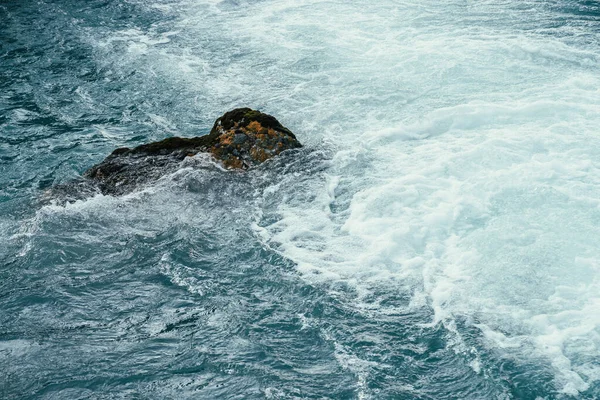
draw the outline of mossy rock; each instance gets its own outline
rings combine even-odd
[[[285,133],[292,138],[296,139],[295,135],[288,129],[282,125],[280,123],[275,117],[249,108],[239,108],[228,112],[218,119],[216,121],[211,131],[211,135],[217,132],[218,128],[221,127],[225,130],[228,130],[235,126],[246,127],[253,122],[257,122],[265,128],[269,129],[270,128]]]
[[[202,152],[209,153],[227,168],[244,170],[260,164],[284,151],[303,147],[292,132],[281,124],[275,117],[249,108],[239,108],[228,112],[216,120],[209,134],[204,136],[190,138],[172,137],[156,142],[141,145],[134,148],[117,148],[107,158],[84,173],[84,177],[95,182],[103,194],[122,194],[130,191],[140,185],[157,179],[164,174],[174,171],[182,160]]]

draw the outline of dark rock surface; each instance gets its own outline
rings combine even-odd
[[[286,150],[302,147],[292,132],[279,123],[275,117],[247,108],[241,108],[230,111],[218,118],[209,134],[204,136],[191,138],[173,137],[132,148],[119,148],[112,152],[107,158],[84,173],[84,181],[92,183],[104,194],[120,195],[131,191],[140,185],[154,181],[166,174],[175,171],[184,159],[202,152],[209,153],[226,168],[244,170],[260,164]]]
[[[274,117],[248,108],[239,108],[231,111],[218,118],[208,135],[191,138],[173,137],[132,148],[120,148],[113,151],[105,160],[86,171],[81,178],[67,183],[54,186],[45,192],[40,199],[41,203],[54,202],[64,203],[86,198],[99,193],[107,195],[123,195],[137,190],[146,184],[154,182],[162,177],[190,164],[185,159],[200,153],[209,155],[226,169],[244,170],[260,164],[286,150],[302,147],[292,132],[279,123]]]

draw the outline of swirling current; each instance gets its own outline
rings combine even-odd
[[[301,0],[0,0],[0,399],[599,399],[600,391],[600,2],[592,0],[383,0],[379,1]],[[132,146],[175,135],[189,137],[207,134],[214,120],[228,109],[249,106],[274,115],[306,145],[301,151],[280,156],[245,173],[223,170],[206,156],[191,157],[174,173],[121,197],[97,195],[68,203],[43,200],[48,188],[74,180],[117,147]]]

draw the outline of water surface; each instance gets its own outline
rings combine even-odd
[[[211,0],[45,1],[0,1],[0,397],[8,399],[146,398],[233,399],[596,399],[600,397],[600,130],[600,6],[597,1],[552,0],[358,1]],[[221,170],[205,157],[197,157],[157,183],[124,197],[96,196],[69,204],[45,204],[39,200],[50,186],[74,179],[117,147],[131,146],[176,135],[191,137],[207,133],[219,114],[243,105],[276,115],[306,146],[301,152],[284,156],[246,173]]]

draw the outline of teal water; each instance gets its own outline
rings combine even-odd
[[[0,1],[0,399],[102,399],[125,398],[174,399],[600,399],[600,88],[600,4],[596,1],[555,0],[551,1],[326,1],[242,0]],[[131,146],[175,135],[194,136],[207,133],[217,116],[239,105],[253,107],[274,115],[306,145],[300,153],[287,155],[246,173],[222,171],[204,156],[186,161],[176,173],[125,197],[95,196],[68,204],[43,200],[46,189],[73,179],[118,147]]]

